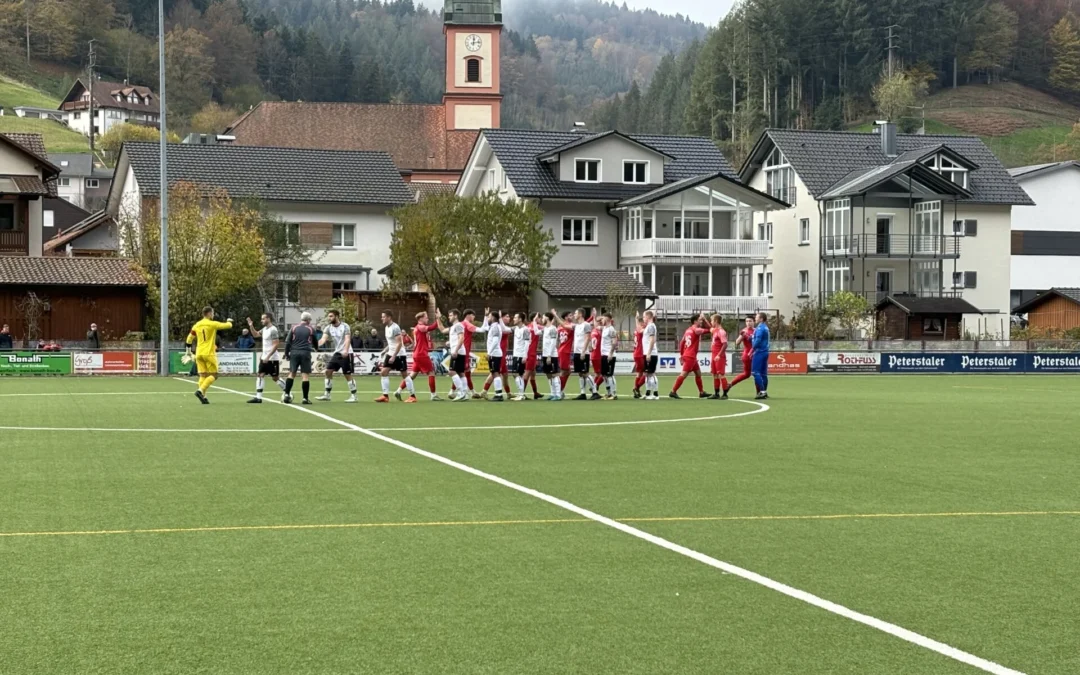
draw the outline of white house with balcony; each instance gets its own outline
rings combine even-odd
[[[158,97],[149,87],[93,79],[93,81],[77,79],[57,109],[63,116],[63,121],[70,127],[86,136],[106,134],[113,126],[125,123],[156,127],[160,126],[160,111]]]
[[[754,227],[770,241],[770,261],[754,269],[754,291],[770,296],[770,307],[790,318],[805,301],[824,301],[839,290],[864,294],[873,306],[882,304],[892,295],[960,299],[964,300],[964,330],[973,335],[1007,335],[1010,303],[1010,234],[1013,207],[1034,203],[979,137],[897,134],[894,126],[883,122],[875,133],[785,130],[765,130],[739,173],[744,182],[789,203],[791,208],[755,216]]]
[[[551,232],[559,249],[552,262],[553,272],[569,275],[581,270],[623,270],[655,296],[653,305],[664,317],[679,318],[701,311],[747,313],[768,308],[768,298],[752,289],[752,268],[769,263],[769,243],[751,228],[755,214],[789,207],[785,202],[743,184],[716,145],[703,137],[627,135],[614,131],[600,133],[486,129],[480,133],[458,187],[458,195],[476,195],[495,190],[503,199],[534,199],[544,213],[543,226]]]

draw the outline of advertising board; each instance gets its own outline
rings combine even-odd
[[[58,353],[15,351],[13,352],[0,352],[0,375],[54,375],[71,374],[72,368],[71,353]]]
[[[807,353],[801,352],[769,352],[768,372],[769,376],[776,375],[807,374],[808,370],[808,357]]]
[[[807,355],[808,371],[812,373],[879,373],[881,362],[881,353],[853,352],[814,352]]]
[[[1033,373],[1080,373],[1080,354],[1072,353],[1070,354],[1026,354],[1025,365],[1026,372]]]
[[[216,355],[218,360],[219,374],[228,375],[254,374],[257,355],[252,352],[233,352],[219,351]],[[170,373],[177,374],[186,374],[191,371],[193,364],[184,365],[181,361],[184,351],[180,350],[172,350],[170,354]]]

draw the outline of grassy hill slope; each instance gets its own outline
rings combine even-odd
[[[47,108],[57,108],[60,102],[58,98],[30,86],[5,77],[0,75],[0,104],[5,110],[7,114],[14,114],[9,111],[16,106],[29,106]]]
[[[76,153],[89,152],[89,145],[86,137],[62,124],[51,120],[22,118],[16,117],[12,114],[6,114],[0,117],[0,133],[17,132],[42,134],[46,148],[49,153]]]

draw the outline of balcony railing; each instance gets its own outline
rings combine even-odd
[[[670,317],[688,317],[701,312],[728,314],[747,314],[766,309],[768,304],[768,299],[763,296],[660,296],[655,302],[654,309],[660,312],[661,316]]]
[[[923,298],[962,298],[962,291],[956,290],[946,290],[931,289],[927,290],[903,291],[893,291],[889,292],[879,291],[866,291],[858,290],[848,291],[856,295],[865,297],[871,305],[876,305],[890,295],[899,298],[906,296],[911,297],[911,296]],[[827,301],[830,297],[838,292],[826,291],[822,293],[822,301]]]
[[[930,259],[959,258],[961,237],[952,235],[859,234],[823,236],[821,243],[822,257],[899,258],[926,258]]]
[[[0,254],[28,254],[28,239],[27,232],[21,231],[0,231]]]
[[[653,257],[676,258],[718,258],[741,259],[767,259],[769,255],[769,245],[767,241],[753,240],[718,239],[644,239],[621,242],[621,257],[626,258],[646,258]]]
[[[61,105],[61,109],[65,111],[80,111],[89,109],[90,101],[78,100],[66,102]]]

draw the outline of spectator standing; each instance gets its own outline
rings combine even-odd
[[[248,350],[253,349],[255,345],[255,341],[248,328],[242,330],[242,335],[237,339],[236,348],[242,350]]]
[[[372,351],[380,351],[385,347],[385,343],[379,334],[378,330],[373,328],[370,333],[370,335],[364,342],[365,349]]]
[[[97,350],[101,348],[101,342],[97,324],[95,323],[91,323],[89,331],[87,333],[87,340],[89,348]]]
[[[358,334],[352,336],[351,341],[351,345],[354,352],[359,351],[365,349],[364,343],[364,339]]]
[[[10,332],[10,328],[8,324],[3,324],[2,328],[0,328],[0,350],[13,350],[13,340]]]

